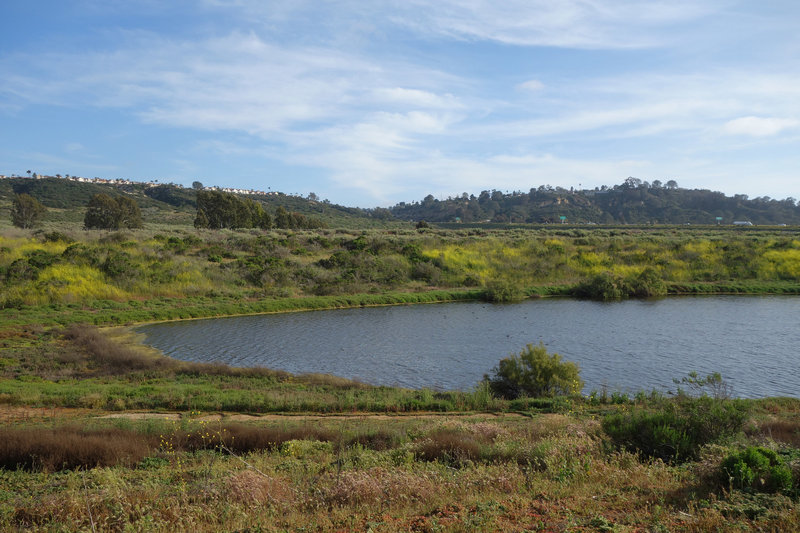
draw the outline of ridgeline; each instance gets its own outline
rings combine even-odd
[[[478,196],[465,194],[439,201],[430,194],[420,202],[398,204],[391,208],[391,214],[402,220],[421,220],[438,223],[520,223],[537,224],[560,223],[562,219],[571,224],[600,224],[605,225],[626,224],[707,225],[718,224],[729,225],[736,221],[747,222],[757,225],[800,225],[800,210],[795,199],[776,200],[765,197],[750,199],[745,195],[727,196],[720,192],[684,189],[674,186],[666,187],[657,182],[650,184],[630,177],[622,184],[610,188],[604,187],[593,190],[571,190],[541,186],[525,192],[482,191]]]

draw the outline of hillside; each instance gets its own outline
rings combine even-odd
[[[720,192],[696,189],[663,186],[657,181],[651,184],[629,177],[623,184],[591,190],[570,190],[542,185],[525,192],[482,191],[478,196],[466,194],[441,200],[429,195],[419,202],[402,202],[390,208],[364,209],[333,204],[329,202],[278,193],[244,195],[259,203],[271,214],[279,207],[320,221],[327,227],[356,228],[384,227],[392,221],[425,221],[439,223],[547,224],[560,222],[563,216],[569,224],[662,224],[729,225],[736,221],[746,221],[756,225],[800,225],[800,208],[794,198],[778,200],[767,197],[749,198],[745,195],[727,196]],[[90,197],[100,192],[128,196],[136,200],[147,222],[175,225],[192,225],[196,211],[196,191],[171,184],[156,185],[140,183],[111,184],[83,183],[57,178],[9,178],[0,180],[0,217],[7,219],[7,210],[15,194],[26,193],[37,199],[50,209],[46,219],[52,222],[81,222]]]
[[[622,184],[609,188],[577,191],[541,186],[526,193],[520,192],[482,191],[478,196],[465,194],[439,201],[430,194],[420,202],[400,203],[391,208],[392,215],[403,220],[425,220],[429,222],[457,222],[470,223],[483,222],[506,223],[558,223],[563,215],[569,223],[588,224],[731,224],[735,221],[747,221],[759,225],[800,224],[800,208],[794,199],[776,200],[765,197],[750,199],[745,195],[726,196],[722,193],[705,190],[694,190],[662,186],[657,181],[655,186],[631,177]]]
[[[0,217],[7,219],[7,211],[15,194],[29,194],[50,209],[46,220],[77,222],[82,221],[87,203],[94,194],[103,193],[132,197],[142,210],[146,222],[183,225],[191,225],[196,212],[196,191],[171,184],[150,186],[143,183],[109,184],[86,183],[57,178],[8,178],[0,180]],[[246,195],[261,204],[271,213],[280,206],[291,212],[295,212],[319,220],[328,227],[370,227],[383,224],[387,214],[386,210],[366,210],[341,206],[324,201],[317,201],[281,193],[276,193],[269,195]]]

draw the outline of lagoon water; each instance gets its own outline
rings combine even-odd
[[[759,296],[704,296],[604,303],[559,299],[538,299],[516,304],[456,303],[333,310],[199,320],[154,324],[140,327],[148,343],[172,357],[190,361],[219,362],[237,366],[262,366],[297,373],[329,373],[374,384],[421,388],[469,390],[504,357],[521,350],[526,344],[543,342],[549,350],[579,364],[586,392],[603,389],[627,391],[674,390],[673,380],[695,370],[702,375],[718,371],[732,387],[735,397],[800,396],[800,297]]]

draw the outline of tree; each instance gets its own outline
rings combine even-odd
[[[22,228],[33,228],[36,224],[46,212],[46,207],[36,199],[28,194],[23,193],[15,196],[12,206],[11,213],[11,221],[14,226]]]
[[[93,195],[87,205],[87,210],[84,219],[84,226],[88,229],[118,229],[117,216],[117,203],[112,197],[103,193]]]
[[[633,189],[640,188],[638,187],[642,185],[642,180],[634,177],[629,177],[624,181],[623,186],[624,188]]]
[[[227,228],[254,228],[269,229],[272,225],[272,220],[270,216],[264,209],[262,204],[249,198],[240,198],[232,194],[217,191],[197,190],[197,213],[194,223],[195,227],[200,228],[220,229]]]
[[[192,188],[195,190],[201,190],[203,189],[203,185],[202,182],[198,181],[194,181],[192,184]]]
[[[278,206],[275,215],[274,219],[274,223],[276,227],[282,229],[286,229],[291,228],[292,224],[292,220],[291,216],[287,210],[282,206]]]
[[[132,229],[137,228],[141,228],[143,224],[141,212],[137,203],[132,198],[121,196],[116,198],[117,208],[117,224],[118,228],[127,228]]]
[[[678,185],[676,181],[674,180],[670,180],[666,182],[665,186],[669,189],[677,189],[678,187]]]
[[[558,395],[576,394],[580,392],[583,387],[583,382],[579,377],[579,368],[577,364],[569,361],[562,361],[559,354],[548,354],[544,344],[537,345],[529,344],[519,355],[515,354],[501,360],[493,370],[493,376],[484,375],[484,380],[488,382],[491,389],[498,396],[509,399],[513,399],[524,396],[531,397],[550,397]]]
[[[134,199],[122,196],[115,198],[101,192],[93,196],[89,201],[84,219],[84,225],[86,229],[114,229],[127,228],[131,229],[143,227],[140,209]]]

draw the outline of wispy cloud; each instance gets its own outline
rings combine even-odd
[[[713,2],[661,1],[643,3],[629,0],[604,1],[586,0],[509,0],[502,2],[487,0],[441,0],[434,2],[423,0],[408,0],[405,4],[408,9],[407,16],[399,18],[403,23],[421,32],[465,39],[489,40],[512,45],[561,47],[595,49],[621,49],[651,47],[665,44],[673,39],[666,30],[675,24],[703,18],[716,10]]]
[[[800,125],[800,121],[794,119],[767,117],[746,116],[738,118],[725,123],[723,129],[726,133],[734,135],[743,135],[757,137],[766,137],[776,135],[786,130],[795,128]]]

